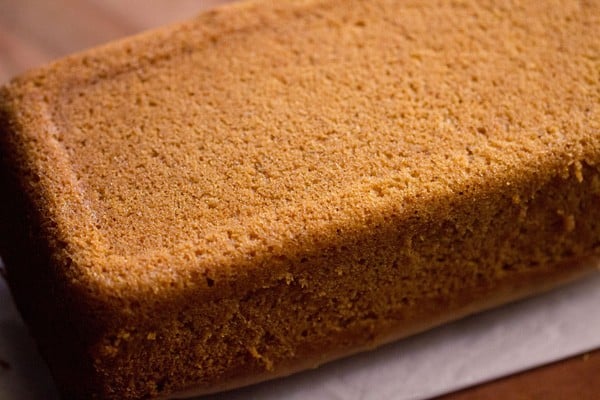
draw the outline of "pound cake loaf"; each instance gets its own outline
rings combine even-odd
[[[600,247],[600,2],[596,0],[506,2],[486,1],[298,0],[242,2],[207,12],[190,21],[77,54],[14,79],[1,90],[2,254],[15,300],[65,399],[149,399],[210,393],[293,373],[427,329],[444,322],[551,288],[597,269]]]

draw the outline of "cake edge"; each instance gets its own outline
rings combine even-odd
[[[349,351],[344,351],[328,354],[270,372],[259,375],[232,381],[209,389],[189,389],[166,396],[156,398],[156,400],[184,399],[234,390],[277,379],[281,379],[300,372],[318,368],[326,364],[391,344],[401,339],[405,339],[451,322],[457,321],[502,306],[506,306],[545,293],[555,290],[584,278],[600,272],[600,254],[566,260],[556,265],[555,269],[560,269],[567,272],[557,276],[547,277],[546,281],[541,284],[537,281],[531,282],[531,286],[525,285],[513,291],[507,289],[493,297],[486,298],[479,302],[472,303],[452,314],[430,321],[424,321],[399,331],[389,332],[372,344]],[[560,268],[566,265],[570,268]]]

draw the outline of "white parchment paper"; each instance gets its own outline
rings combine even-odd
[[[296,400],[312,398],[328,400],[341,399],[349,400],[424,399],[600,347],[600,274],[595,274],[576,283],[543,295],[464,319],[381,348],[326,365],[320,368],[285,378],[209,397],[211,399],[238,400],[247,399],[284,399]],[[35,346],[17,312],[4,281],[0,279],[0,400],[54,400],[58,398],[47,369],[35,350]]]

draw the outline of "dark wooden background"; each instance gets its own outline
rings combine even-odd
[[[61,56],[150,28],[188,18],[205,9],[231,1],[226,0],[9,0],[0,0],[0,84],[7,82],[11,77],[25,70],[45,63]],[[582,355],[557,363],[445,396],[443,400],[507,399],[600,399],[600,350]]]

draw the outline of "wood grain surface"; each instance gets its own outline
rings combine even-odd
[[[231,0],[54,0],[0,0],[0,84],[8,81],[12,76],[65,55],[143,30],[189,18],[201,11],[227,2]],[[444,400],[503,399],[600,399],[600,350],[588,354],[465,390],[439,398]]]
[[[533,400],[560,399],[571,400],[595,400],[600,399],[600,349],[594,352],[581,355],[559,362],[501,379],[482,385],[440,397],[436,400],[495,400],[500,399]]]

